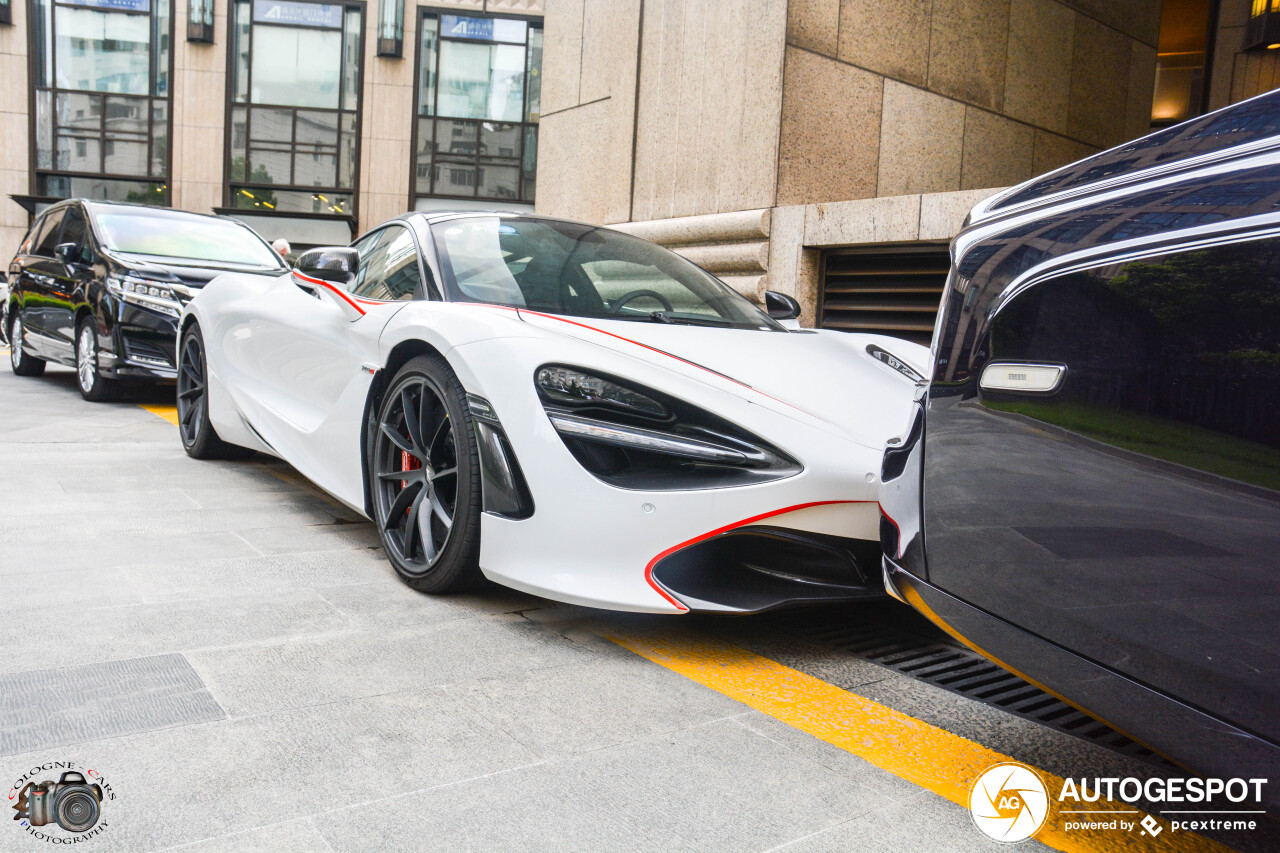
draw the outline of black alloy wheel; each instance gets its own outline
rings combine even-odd
[[[481,498],[477,447],[462,387],[448,365],[438,356],[422,356],[409,361],[396,375],[384,397],[369,436],[369,472],[376,524],[390,562],[404,582],[422,592],[445,593],[472,587],[480,577],[478,565]]]
[[[97,333],[94,321],[87,317],[80,321],[77,327],[75,358],[78,388],[82,397],[89,402],[105,402],[117,399],[121,393],[121,388],[118,382],[104,378],[99,371]]]
[[[207,387],[207,363],[203,341],[198,324],[192,323],[183,333],[179,349],[176,405],[180,437],[187,455],[197,459],[236,459],[247,458],[253,454],[252,450],[225,442],[217,434],[209,419]]]
[[[24,334],[21,310],[14,310],[10,319],[8,333],[11,369],[15,375],[27,377],[41,376],[44,372],[46,367],[46,361],[36,358],[25,352],[22,345]]]

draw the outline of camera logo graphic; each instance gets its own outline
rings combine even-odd
[[[1009,762],[993,765],[978,776],[970,790],[968,805],[976,827],[987,837],[999,842],[1017,842],[1029,838],[1041,829],[1047,819],[1049,810],[1049,796],[1044,782],[1034,770],[1020,763]]]
[[[29,783],[21,790],[13,807],[16,813],[13,820],[27,820],[33,828],[55,823],[64,830],[73,833],[82,833],[92,828],[100,818],[103,793],[101,785],[89,783],[82,773],[75,771],[63,772],[58,782],[44,781],[37,783]]]

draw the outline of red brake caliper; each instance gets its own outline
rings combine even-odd
[[[418,470],[422,467],[421,462],[413,456],[407,451],[402,450],[401,457],[402,471]],[[408,482],[402,479],[401,483],[402,489],[407,488]],[[405,510],[407,516],[410,509]]]

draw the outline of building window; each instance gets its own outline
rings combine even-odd
[[[52,198],[79,197],[161,204],[168,204],[172,19],[169,0],[114,0],[109,5],[98,0],[32,0],[31,47],[33,138],[32,194]]]
[[[227,131],[227,191],[229,207],[260,212],[354,215],[358,181],[360,79],[363,31],[362,7],[284,0],[235,0],[230,25],[230,120]]]
[[[214,0],[188,0],[188,15],[187,40],[192,42],[213,43],[214,39]]]
[[[1252,0],[1249,20],[1245,31],[1244,46],[1245,50],[1266,49],[1280,49],[1280,3],[1275,0]]]
[[[1218,6],[1210,0],[1164,0],[1158,44],[1155,87],[1152,111],[1152,127],[1165,127],[1199,116],[1205,111],[1206,81],[1206,57],[1211,29],[1211,14]]]
[[[379,11],[377,49],[377,55],[381,57],[401,58],[403,54],[403,32],[404,0],[379,0]]]
[[[431,198],[534,203],[542,50],[542,23],[517,18],[466,16],[424,10],[418,30],[418,75],[412,201],[420,209],[433,206]]]

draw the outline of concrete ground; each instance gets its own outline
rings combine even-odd
[[[972,779],[924,783],[896,760],[914,741],[879,751],[841,732],[927,731],[958,748],[999,753],[1058,776],[1147,775],[1157,772],[1101,748],[789,635],[768,618],[637,617],[562,605],[492,586],[474,595],[435,598],[414,593],[395,579],[371,526],[317,491],[284,464],[264,458],[238,463],[200,463],[184,456],[173,425],[139,405],[169,403],[164,391],[109,405],[82,402],[70,371],[51,368],[42,379],[21,379],[0,367],[0,648],[0,779],[5,786],[59,776],[51,762],[70,762],[111,786],[98,833],[83,850],[188,851],[607,850],[809,851],[1005,849],[978,833],[967,810],[938,792]],[[809,704],[834,703],[822,727],[808,726],[759,683],[777,673],[807,685]],[[39,849],[43,839],[10,820],[0,820],[0,851]],[[663,666],[632,650],[693,648],[723,650]],[[750,670],[746,688],[716,680]],[[951,758],[926,755],[943,773]],[[1233,845],[1266,849],[1236,836]],[[714,660],[731,646],[736,660]]]

